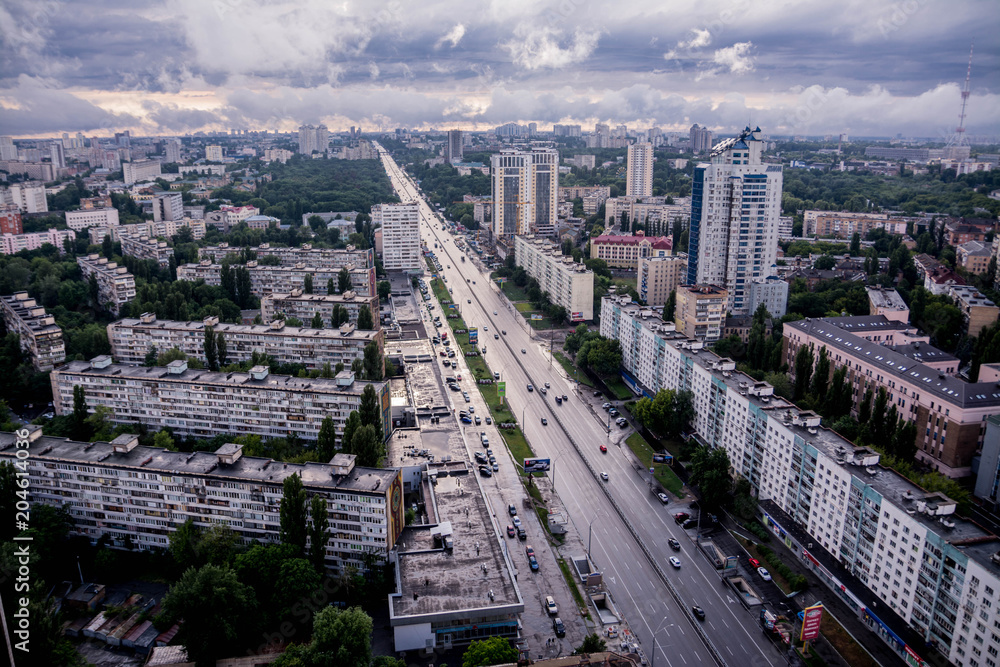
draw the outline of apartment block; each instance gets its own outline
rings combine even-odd
[[[7,235],[19,235],[23,233],[23,225],[21,213],[17,206],[10,204],[0,204],[0,234]]]
[[[869,390],[874,395],[881,387],[886,390],[890,405],[894,405],[901,417],[917,424],[917,459],[950,477],[962,477],[970,474],[972,459],[982,444],[985,417],[1000,411],[1000,390],[995,382],[968,383],[924,361],[925,355],[934,358],[937,350],[924,342],[907,343],[905,338],[891,337],[889,333],[903,324],[873,317],[803,319],[784,324],[784,359],[794,375],[795,356],[803,345],[809,346],[817,358],[821,347],[826,347],[832,370],[848,367],[847,381],[857,410]]]
[[[734,316],[750,315],[749,286],[753,280],[771,275],[776,262],[783,173],[781,164],[762,163],[763,142],[758,138],[760,128],[751,129],[747,127],[737,137],[723,141],[712,150],[709,163],[698,164],[695,168],[692,187],[688,274],[688,282],[692,284],[718,285],[726,289],[729,301],[726,308]]]
[[[329,147],[329,132],[327,126],[320,124],[319,126],[307,125],[303,125],[298,128],[298,152],[303,154],[310,155],[314,152],[325,153]]]
[[[601,334],[620,340],[623,353],[623,378],[634,388],[655,393],[658,389],[691,390],[695,404],[694,440],[709,447],[726,449],[734,474],[747,478],[759,503],[763,523],[789,544],[807,566],[903,658],[916,661],[932,642],[954,664],[972,667],[975,656],[1000,650],[1000,637],[994,638],[986,628],[1000,617],[994,601],[1000,588],[1000,539],[955,514],[957,503],[941,493],[929,493],[879,464],[880,455],[872,449],[857,446],[822,426],[820,417],[774,395],[772,386],[735,371],[735,363],[711,352],[662,321],[654,310],[631,303],[627,297],[608,296],[602,299]],[[908,630],[921,635],[920,645],[909,645],[898,636]]]
[[[373,224],[381,224],[383,249],[382,257],[385,270],[404,271],[422,271],[423,263],[420,242],[420,213],[417,201],[396,204],[386,203],[373,206],[371,214]]]
[[[205,150],[205,159],[210,162],[223,162],[223,149],[221,145],[206,145]]]
[[[641,230],[634,235],[604,235],[591,239],[591,259],[603,259],[610,267],[636,271],[640,258],[669,256],[672,252],[672,237],[647,237]]]
[[[638,262],[637,281],[637,291],[640,297],[647,305],[655,307],[662,307],[666,302],[671,292],[677,289],[686,280],[687,268],[687,254],[639,258]]]
[[[345,249],[323,248],[315,248],[309,243],[304,243],[297,247],[274,246],[265,243],[250,248],[256,255],[258,260],[268,257],[276,257],[282,266],[293,266],[304,262],[308,266],[324,269],[359,268],[374,268],[374,251],[370,249],[359,249],[349,244]],[[213,246],[208,246],[199,249],[200,260],[209,259],[219,264],[228,255],[240,253],[242,248],[224,243]]]
[[[88,231],[91,243],[100,243],[106,235],[110,235],[114,241],[119,241],[126,236],[137,237],[161,238],[166,239],[172,237],[185,228],[190,229],[192,238],[196,240],[204,238],[206,231],[205,221],[200,219],[183,218],[177,221],[147,221],[112,227],[91,227]]]
[[[322,317],[325,327],[330,324],[333,305],[339,305],[347,310],[350,324],[357,325],[358,314],[363,306],[367,306],[372,314],[375,330],[380,330],[381,326],[378,295],[368,296],[361,295],[353,291],[348,291],[341,294],[304,294],[301,289],[294,289],[285,293],[273,293],[261,297],[261,315],[263,320],[271,322],[283,315],[287,318],[297,318],[305,324],[309,323],[317,313]]]
[[[121,235],[120,239],[123,255],[130,256],[140,259],[156,261],[161,267],[165,268],[169,266],[169,260],[174,254],[173,248],[168,246],[167,242],[149,238],[145,236],[137,237],[129,235]]]
[[[892,220],[884,213],[839,212],[815,210],[808,210],[803,213],[803,235],[808,236],[813,236],[849,239],[857,232],[863,240],[871,230],[882,229],[891,234],[906,234],[906,221]]]
[[[978,241],[970,241],[959,245],[956,249],[957,261],[958,265],[966,269],[969,273],[976,274],[986,273],[993,255],[991,244]]]
[[[750,284],[750,302],[749,313],[755,313],[760,305],[764,305],[772,318],[780,318],[786,314],[788,300],[789,284],[776,276],[767,276],[769,277],[755,279]]]
[[[153,219],[155,222],[166,221],[178,221],[184,219],[184,208],[182,194],[178,193],[160,193],[153,197],[152,202],[152,209]]]
[[[1000,308],[975,287],[969,286],[952,286],[949,291],[949,295],[962,312],[968,335],[973,337],[978,336],[983,329],[994,324],[1000,316]]]
[[[909,309],[902,297],[895,289],[873,286],[868,286],[866,289],[870,306],[869,310],[871,315],[882,315],[887,319],[905,323],[909,322]]]
[[[181,153],[182,145],[180,141],[175,139],[172,139],[165,142],[165,159],[166,163],[177,163],[181,162]]]
[[[685,336],[710,343],[721,339],[726,316],[727,291],[717,286],[703,285],[681,285],[676,290],[675,323],[678,331],[682,332]]]
[[[70,414],[73,409],[73,386],[84,387],[89,411],[102,404],[110,409],[109,420],[114,423],[143,425],[152,432],[169,426],[175,433],[205,438],[221,435],[257,435],[264,439],[287,437],[293,432],[307,440],[316,440],[323,418],[333,417],[338,438],[351,411],[358,410],[365,385],[374,385],[383,413],[383,433],[386,438],[391,432],[388,382],[358,382],[350,371],[343,371],[334,378],[305,378],[271,375],[267,366],[256,366],[248,372],[227,373],[188,369],[187,361],[173,361],[165,368],[114,364],[110,356],[102,355],[91,360],[70,362],[53,371],[50,378],[56,415]]]
[[[80,231],[92,227],[98,227],[103,228],[120,226],[119,211],[115,208],[102,208],[98,209],[81,209],[74,211],[67,211],[65,214],[67,226],[74,231]]]
[[[211,317],[199,322],[160,320],[153,313],[145,313],[137,319],[127,318],[107,325],[112,357],[119,363],[135,365],[142,364],[150,349],[155,348],[159,354],[176,347],[187,355],[204,361],[204,337],[206,327],[212,327],[217,334],[222,334],[226,342],[228,364],[250,360],[254,353],[265,354],[281,364],[302,364],[310,369],[322,369],[328,362],[332,368],[341,362],[348,369],[355,359],[363,359],[365,346],[373,341],[384,350],[384,330],[358,330],[353,324],[345,324],[337,329],[326,328],[320,329],[286,326],[283,320],[277,319],[265,325],[251,325],[220,323],[217,317]],[[329,326],[329,317],[324,324]]]
[[[13,294],[0,297],[0,311],[8,333],[15,333],[19,337],[21,349],[31,357],[33,367],[40,372],[46,372],[65,361],[65,346],[61,328],[55,323],[55,319],[24,290]]]
[[[0,203],[14,205],[23,213],[43,213],[48,211],[47,198],[44,184],[33,182],[13,183],[0,192]],[[23,173],[21,170],[15,173]]]
[[[576,322],[593,320],[594,274],[582,264],[575,263],[571,256],[562,256],[561,247],[547,240],[530,236],[515,238],[515,260],[517,265],[523,267],[529,276],[537,280],[542,291],[547,292],[552,303],[565,308],[571,321]]]
[[[189,519],[204,531],[220,523],[233,528],[243,546],[277,543],[280,539],[280,508],[284,479],[297,474],[308,495],[326,499],[331,529],[324,564],[336,573],[349,566],[364,572],[366,554],[373,554],[377,563],[386,563],[405,524],[403,513],[401,472],[397,469],[364,468],[356,466],[354,455],[338,454],[328,463],[283,463],[260,457],[244,456],[240,444],[227,443],[214,452],[185,453],[140,446],[136,435],[123,435],[110,442],[87,443],[42,435],[40,427],[34,427],[30,437],[33,463],[28,470],[33,502],[67,508],[73,521],[71,533],[89,538],[94,543],[105,535],[115,547],[124,548],[127,540],[140,550],[167,549],[170,536]],[[0,433],[0,460],[15,462],[17,437],[15,433]]]
[[[131,186],[138,182],[145,182],[152,181],[161,176],[161,163],[157,160],[152,160],[145,159],[122,163],[123,175],[123,179],[126,186]]]
[[[64,250],[64,244],[66,240],[74,242],[77,235],[71,230],[49,229],[43,232],[20,234],[3,234],[0,238],[0,254],[14,254],[23,250],[33,250],[41,248],[44,244],[49,243],[56,247],[61,254]]]
[[[713,136],[712,131],[695,123],[689,130],[689,150],[694,154],[708,152],[712,150],[712,140]]]
[[[116,315],[122,306],[136,297],[136,289],[134,277],[124,266],[120,266],[95,253],[84,257],[78,257],[77,262],[80,267],[84,280],[88,281],[91,275],[96,276],[98,288],[98,297],[100,306]]]
[[[530,151],[506,149],[491,156],[493,212],[493,236],[511,243],[513,236],[536,233],[539,228],[551,228],[555,226],[558,212],[559,173],[558,169],[559,155],[557,150],[548,148],[536,148]]]
[[[653,164],[653,145],[648,142],[641,142],[628,145],[627,154],[626,195],[640,197],[652,196]]]
[[[631,225],[642,225],[651,233],[670,233],[675,222],[680,222],[684,229],[688,228],[690,217],[690,200],[678,198],[668,205],[666,196],[653,196],[649,197],[619,197],[609,198],[603,202],[605,206],[605,228],[620,224],[623,214],[627,217]]]
[[[338,285],[339,269],[313,267],[301,262],[291,266],[260,265],[256,259],[245,264],[250,274],[252,292],[259,297],[272,293],[289,292],[296,289],[303,290],[306,275],[313,275],[314,293],[318,295],[326,294],[328,282],[331,278]],[[186,264],[178,267],[178,279],[191,281],[204,280],[207,284],[221,286],[221,275],[222,265],[203,258],[198,264]],[[374,277],[374,268],[349,268],[353,291],[364,296],[377,296]]]

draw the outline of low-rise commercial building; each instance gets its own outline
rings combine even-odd
[[[215,333],[224,337],[227,353],[227,363],[239,363],[252,359],[254,353],[266,355],[280,364],[301,364],[310,369],[322,369],[327,363],[331,368],[342,362],[348,369],[355,359],[363,359],[365,345],[375,342],[381,353],[384,349],[384,330],[358,330],[353,324],[345,324],[336,329],[330,328],[316,329],[286,326],[284,321],[279,319],[263,325],[220,323],[216,316],[193,322],[160,320],[151,312],[137,318],[127,318],[108,324],[108,336],[111,346],[111,354],[117,362],[127,364],[142,364],[151,348],[160,353],[177,347],[188,356],[204,361],[205,327],[212,327]]]
[[[685,336],[709,343],[717,341],[721,338],[726,316],[727,291],[721,287],[706,285],[681,285],[676,290],[675,323],[678,331],[682,332]]]
[[[686,281],[687,269],[687,254],[650,257],[643,257],[638,260],[637,281],[637,291],[641,299],[649,306],[663,306],[668,299],[671,292],[675,290]]]
[[[515,260],[517,265],[523,267],[529,276],[537,280],[542,291],[548,293],[551,303],[565,308],[571,321],[576,322],[593,320],[593,294],[594,286],[593,273],[582,264],[575,263],[571,256],[562,256],[561,247],[545,239],[537,238],[533,235],[515,236]]]
[[[102,208],[98,209],[82,209],[74,211],[67,211],[65,215],[67,226],[74,231],[80,231],[92,227],[108,228],[106,227],[117,227],[120,223],[118,210],[115,208]]]
[[[591,239],[591,259],[603,259],[610,267],[628,270],[636,270],[640,258],[666,256],[672,254],[672,241],[670,237],[647,237],[640,231],[634,235],[604,235]]]
[[[16,334],[19,338],[21,349],[31,357],[33,367],[40,372],[48,371],[65,360],[65,345],[61,328],[55,323],[55,319],[24,290],[13,294],[0,297],[0,310],[7,332]]]
[[[176,452],[138,445],[138,435],[123,435],[110,442],[87,443],[43,435],[39,426],[30,435],[33,464],[28,469],[32,503],[67,508],[72,519],[71,533],[89,538],[94,543],[106,536],[116,548],[131,546],[142,550],[167,549],[170,536],[190,519],[203,531],[221,523],[233,529],[243,546],[277,543],[280,538],[280,509],[284,479],[297,474],[307,493],[326,499],[331,531],[325,550],[325,565],[337,574],[347,567],[364,571],[373,556],[375,564],[386,564],[405,523],[400,470],[356,467],[354,455],[338,454],[328,463],[283,463],[261,457],[243,456],[242,445],[227,443],[214,452]],[[0,461],[16,461],[18,435],[0,432]]]
[[[41,248],[44,244],[49,243],[56,247],[60,253],[64,252],[65,241],[75,242],[76,234],[71,230],[49,229],[43,232],[15,234],[3,234],[0,238],[0,254],[14,254],[23,250],[33,250]]]
[[[257,435],[264,439],[289,437],[293,433],[306,440],[316,440],[323,418],[332,417],[339,438],[350,412],[358,409],[365,386],[372,385],[376,391],[383,414],[383,436],[390,434],[388,382],[358,382],[350,371],[344,371],[333,378],[305,378],[271,375],[267,366],[256,366],[249,371],[228,373],[189,369],[186,360],[173,361],[165,368],[114,364],[110,356],[102,355],[91,360],[70,362],[53,371],[50,378],[56,415],[70,414],[73,409],[73,387],[84,387],[89,411],[102,404],[109,409],[108,421],[123,424],[140,424],[153,431],[168,427],[175,433],[208,439],[220,435]]]
[[[292,266],[260,265],[256,259],[245,264],[250,275],[252,292],[259,297],[272,293],[282,293],[303,289],[305,285],[305,276],[312,275],[314,294],[325,296],[330,279],[338,286],[339,269],[314,267],[301,262]],[[177,279],[191,281],[204,280],[206,284],[221,286],[221,278],[222,264],[214,263],[209,259],[205,259],[196,264],[186,264],[178,267]],[[374,268],[348,268],[352,285],[351,290],[362,296],[377,296]]]
[[[330,326],[333,307],[337,305],[347,310],[349,318],[348,323],[357,325],[358,315],[363,306],[368,308],[373,318],[375,329],[381,329],[378,295],[364,296],[351,291],[340,294],[306,294],[300,289],[294,289],[289,292],[269,294],[261,298],[261,316],[264,321],[271,322],[281,317],[298,319],[306,325],[318,313],[326,326]]]
[[[124,266],[120,266],[95,253],[83,257],[78,257],[77,262],[80,267],[84,280],[89,280],[92,274],[96,277],[98,289],[98,299],[100,306],[114,314],[118,313],[122,305],[132,300],[136,295],[136,289],[134,277]]]

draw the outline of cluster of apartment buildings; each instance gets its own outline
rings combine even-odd
[[[760,504],[766,525],[802,553],[803,561],[900,654],[922,650],[921,646],[907,647],[890,628],[908,625],[957,665],[970,665],[983,651],[993,655],[1000,647],[994,623],[1000,623],[1000,539],[955,515],[956,502],[939,493],[928,493],[880,465],[877,451],[855,445],[822,425],[820,417],[774,395],[773,387],[736,371],[734,362],[712,353],[649,310],[624,297],[609,296],[602,299],[601,334],[621,341],[624,379],[640,392],[655,393],[658,389],[691,390],[695,404],[695,440],[728,453],[733,473],[748,479]],[[829,346],[835,366],[851,364],[853,387],[876,383],[892,392],[893,404],[902,399],[901,414],[910,414],[910,404],[916,404],[913,418],[936,434],[947,431],[947,450],[962,449],[961,441],[974,443],[985,428],[986,419],[1000,410],[996,382],[959,389],[959,380],[941,378],[937,372],[843,328],[852,318],[839,318],[840,327],[825,320],[795,322],[784,325],[791,348],[807,342],[799,334],[808,331],[809,343]],[[886,324],[876,336],[899,331]]]
[[[331,531],[325,550],[327,567],[336,573],[348,566],[363,571],[372,555],[377,563],[386,563],[405,524],[400,470],[356,467],[354,455],[338,454],[329,462],[296,464],[243,455],[242,445],[228,442],[214,452],[176,452],[138,445],[138,436],[127,434],[108,442],[87,443],[43,435],[41,427],[32,426],[29,438],[34,463],[28,469],[33,501],[67,508],[73,521],[72,531],[95,541],[105,535],[119,548],[129,543],[142,550],[168,548],[170,536],[190,519],[204,531],[220,523],[233,529],[244,545],[277,543],[280,539],[280,507],[284,479],[297,474],[308,494],[326,499]],[[12,462],[16,460],[16,433],[0,433],[0,460]]]
[[[542,291],[548,293],[551,302],[566,309],[570,321],[576,322],[593,320],[594,281],[593,273],[582,264],[574,262],[572,257],[563,255],[559,246],[546,239],[537,238],[533,235],[515,236],[514,252],[516,264],[524,269],[529,276],[537,280]]]
[[[24,291],[0,297],[0,312],[7,332],[16,334],[19,338],[21,349],[30,356],[33,367],[40,372],[48,371],[65,360],[65,345],[61,328],[55,322],[55,318]]]
[[[590,240],[591,259],[603,259],[612,269],[636,270],[640,260],[655,257],[663,257],[671,255],[673,245],[671,237],[662,236],[658,237],[647,237],[641,229],[634,235],[621,235],[603,234]]]
[[[277,292],[264,295],[261,299],[261,316],[264,321],[271,322],[280,318],[295,318],[307,324],[318,314],[328,327],[333,309],[336,305],[346,310],[349,318],[348,323],[356,326],[361,309],[366,306],[372,315],[375,330],[381,329],[381,321],[379,315],[379,299],[377,294],[363,295],[350,290],[340,294],[306,294],[300,288],[285,292]]]
[[[304,289],[306,275],[312,275],[315,295],[326,295],[328,282],[331,278],[337,285],[339,269],[308,266],[303,261],[291,266],[259,264],[257,260],[252,260],[244,264],[250,275],[252,293],[260,298],[272,292],[280,293]],[[205,259],[196,264],[187,264],[179,266],[177,270],[177,280],[197,281],[202,280],[208,285],[221,286],[222,263],[215,263],[210,259]],[[351,277],[353,289],[366,296],[377,295],[374,283],[374,268],[370,269],[356,267],[348,269]]]

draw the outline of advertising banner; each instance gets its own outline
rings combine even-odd
[[[805,608],[804,613],[800,638],[803,641],[810,641],[816,639],[819,635],[823,611],[822,604]]]

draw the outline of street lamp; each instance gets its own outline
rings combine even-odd
[[[588,557],[592,560],[591,551],[592,529],[593,524],[596,520],[599,515],[604,514],[606,518],[608,517],[607,513],[603,510],[598,510],[593,518],[590,522],[588,530],[588,544],[587,553]]]
[[[659,627],[653,633],[653,647],[651,653],[650,667],[655,667],[655,656],[658,643],[656,635],[661,630],[668,619],[668,616],[664,616]]]

